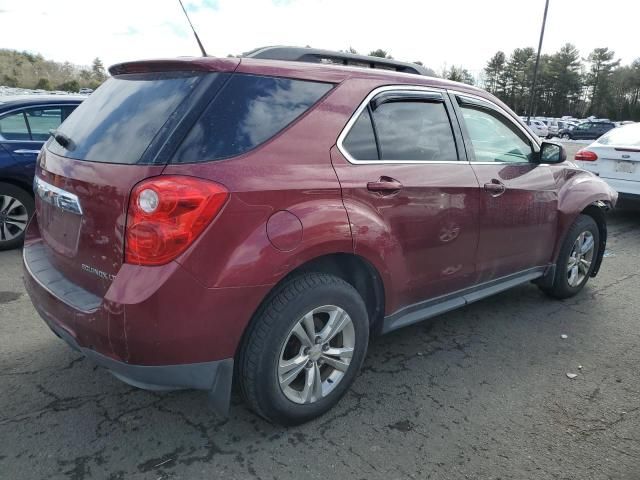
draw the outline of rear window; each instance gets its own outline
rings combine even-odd
[[[198,84],[200,77],[188,72],[172,72],[119,75],[108,80],[74,111],[57,130],[70,138],[72,143],[66,149],[53,140],[49,141],[47,148],[54,153],[70,158],[109,163],[132,164],[140,162],[146,149],[165,123],[169,120],[172,114]]]
[[[245,153],[268,140],[285,128],[305,112],[332,88],[332,84],[273,77],[242,74],[234,74],[206,109],[175,153],[172,163],[189,163],[222,159]]]
[[[603,145],[624,146],[640,147],[640,124],[634,124],[636,125],[623,126],[612,130],[604,136],[599,139],[598,143]]]

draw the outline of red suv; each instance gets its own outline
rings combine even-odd
[[[387,70],[393,62],[368,59],[370,68],[319,63],[257,59],[192,58],[119,64],[110,69],[112,76],[54,132],[39,156],[35,182],[37,215],[28,228],[24,251],[25,282],[34,305],[49,327],[69,344],[128,384],[148,389],[196,388],[208,391],[218,412],[227,410],[232,382],[236,382],[249,406],[262,417],[284,424],[298,424],[322,414],[334,405],[351,385],[364,359],[370,335],[388,332],[532,280],[555,298],[574,296],[599,269],[606,242],[605,211],[614,205],[618,195],[594,175],[567,161],[562,146],[540,142],[502,102],[478,88],[421,75]]]

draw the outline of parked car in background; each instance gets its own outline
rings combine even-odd
[[[43,144],[49,137],[49,130],[57,128],[85,97],[38,95],[29,95],[25,96],[8,96],[0,97],[0,251],[21,245],[28,218],[34,212],[33,186],[36,158]]]
[[[549,135],[549,130],[547,126],[544,122],[540,120],[533,119],[527,120],[525,117],[524,122],[538,137],[543,138],[547,138]]]
[[[578,122],[569,121],[565,120],[559,120],[555,123],[557,123],[557,132],[555,132],[555,136],[559,136],[561,131],[566,130],[570,130],[574,128],[578,125]]]
[[[599,270],[606,242],[606,210],[616,203],[616,193],[601,180],[568,161],[561,145],[542,142],[499,99],[476,87],[419,74],[421,67],[392,60],[328,52],[346,65],[323,64],[326,51],[277,47],[258,50],[259,58],[202,58],[132,62],[110,67],[111,77],[79,106],[42,149],[35,180],[37,214],[29,225],[23,254],[25,283],[36,310],[59,337],[125,382],[147,389],[195,388],[206,390],[218,411],[227,411],[233,377],[247,404],[263,418],[289,425],[308,421],[331,409],[352,384],[365,357],[370,335],[389,332],[532,280],[551,296],[563,299],[576,295]],[[284,53],[294,61],[271,61]],[[349,66],[350,61],[377,68]]]
[[[597,139],[615,127],[615,124],[611,122],[601,122],[587,121],[580,124],[571,129],[564,129],[559,132],[560,138],[566,139],[583,140],[581,139],[592,140]]]
[[[633,123],[612,130],[585,148],[576,152],[575,159],[583,168],[599,176],[624,197],[640,201],[640,123]]]
[[[94,90],[90,88],[82,88],[77,92],[80,94],[84,95],[88,95],[92,93],[93,93]]]

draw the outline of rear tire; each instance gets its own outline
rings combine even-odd
[[[24,240],[24,236],[28,222],[34,212],[35,207],[33,198],[28,192],[12,184],[0,182],[0,250],[8,250],[21,246]]]
[[[565,299],[573,296],[580,292],[590,277],[595,266],[595,262],[598,257],[600,247],[599,242],[599,231],[598,226],[593,218],[581,213],[570,228],[564,240],[558,257],[554,279],[551,287],[541,287],[544,292],[557,299]]]
[[[322,415],[334,406],[346,392],[358,373],[366,354],[369,334],[369,321],[365,304],[355,288],[340,278],[321,273],[308,273],[294,278],[280,287],[258,311],[247,332],[239,356],[237,378],[243,397],[250,408],[269,421],[289,426],[303,423]]]

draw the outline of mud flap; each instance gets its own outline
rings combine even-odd
[[[228,417],[229,412],[234,366],[234,359],[226,359],[219,362],[215,378],[212,387],[209,391],[209,405],[215,413],[224,418]]]

